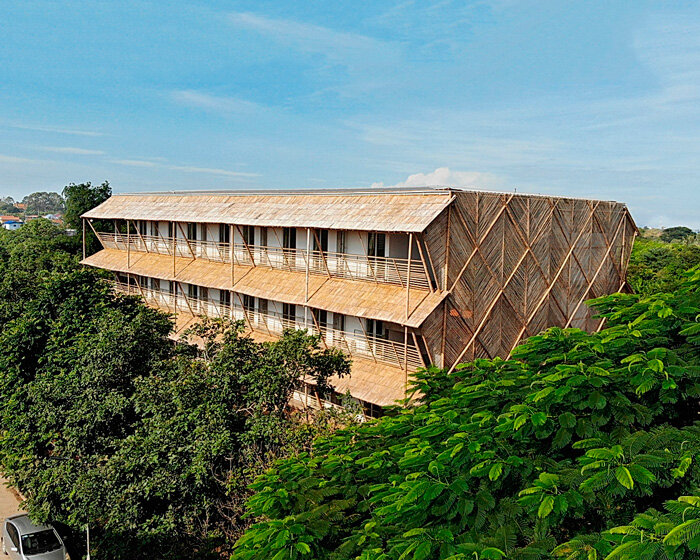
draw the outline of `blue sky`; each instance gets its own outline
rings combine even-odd
[[[440,184],[622,200],[628,203],[639,225],[700,225],[700,2],[494,0],[464,1],[204,2],[21,1],[0,3],[0,194],[20,197],[36,190],[60,190],[67,182],[110,180],[115,191],[223,188],[304,188]]]

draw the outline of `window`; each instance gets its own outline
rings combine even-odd
[[[253,296],[245,295],[244,295],[242,300],[243,304],[243,308],[247,311],[250,312],[254,311],[254,307],[255,307],[254,303],[255,299]]]
[[[22,551],[24,556],[30,556],[44,554],[61,548],[61,544],[53,530],[49,529],[50,530],[44,530],[29,534],[22,535]]]
[[[175,226],[174,222],[168,222],[168,237],[171,238],[175,236]]]
[[[369,336],[373,336],[377,338],[384,338],[385,332],[384,327],[382,321],[375,320],[371,319],[367,319],[367,332]]]
[[[221,306],[230,307],[231,301],[231,295],[230,291],[226,290],[220,290],[219,295],[219,301]]]
[[[158,237],[159,235],[159,222],[155,221],[153,221],[151,226],[152,234],[154,237]]]
[[[139,220],[139,231],[142,236],[148,235],[147,234],[147,221],[143,220]]]
[[[336,249],[338,253],[346,253],[346,232],[344,231],[338,231],[337,234],[337,249]]]
[[[169,291],[171,295],[175,295],[177,292],[176,287],[176,283],[173,281],[169,281]]]
[[[288,249],[296,249],[296,228],[283,228],[283,248]]]
[[[266,227],[261,227],[260,230],[260,245],[263,247],[267,247],[268,243],[268,232]]]
[[[328,252],[328,230],[324,229],[319,230],[315,230],[315,234],[313,239],[313,251],[321,251]],[[318,243],[320,239],[320,248]]]
[[[191,300],[195,300],[198,299],[199,291],[198,286],[196,285],[188,284],[188,296]]]
[[[294,304],[290,304],[284,303],[283,306],[283,320],[293,323],[296,321],[296,307]]]
[[[188,223],[187,226],[187,239],[192,240],[197,240],[197,224],[195,223]]]
[[[370,232],[368,235],[368,256],[379,257],[385,257],[385,251],[386,237],[384,233]]]
[[[268,313],[268,300],[266,299],[259,298],[258,301],[258,305],[259,313],[262,315],[267,315]]]
[[[223,243],[230,243],[230,226],[227,224],[219,224],[219,241]]]
[[[326,310],[318,310],[317,315],[318,325],[319,329],[324,330],[327,328],[328,318],[328,314]]]
[[[206,302],[209,300],[209,296],[208,289],[207,287],[201,287],[199,291],[199,295],[201,300]]]
[[[19,535],[18,531],[14,525],[10,522],[6,522],[6,529],[12,543],[15,548],[19,548]]]
[[[333,329],[337,331],[343,332],[345,329],[345,316],[341,314],[337,313],[333,313]]]
[[[160,279],[155,278],[151,278],[150,281],[150,286],[152,290],[156,291],[160,291]]]
[[[254,240],[254,236],[255,230],[254,226],[243,226],[241,229],[242,236],[243,238],[243,242],[248,245],[253,245],[255,244]]]

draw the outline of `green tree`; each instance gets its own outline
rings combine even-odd
[[[22,201],[26,206],[25,212],[28,214],[37,214],[42,215],[52,213],[61,213],[64,209],[64,201],[60,194],[53,192],[36,192],[24,197]]]
[[[689,228],[684,226],[673,227],[664,229],[660,235],[660,239],[665,242],[669,243],[673,241],[680,241],[689,236],[694,235],[694,231]]]
[[[15,202],[13,198],[8,196],[0,198],[0,213],[6,215],[18,215],[22,212],[15,206]]]
[[[634,292],[645,295],[649,295],[660,292],[672,292],[678,289],[684,280],[684,272],[690,268],[700,264],[700,245],[673,243],[667,243],[654,238],[644,237],[638,237],[635,241],[631,256],[627,279]]]
[[[63,189],[63,195],[65,199],[65,208],[64,221],[68,227],[75,229],[78,233],[78,237],[82,237],[83,224],[80,216],[84,213],[99,205],[110,197],[112,193],[111,187],[108,181],[104,181],[102,184],[93,186],[90,182],[76,184],[72,182]],[[86,233],[86,243],[88,255],[95,252],[101,247],[98,239],[94,235],[90,228]],[[98,222],[95,225],[98,230],[106,225]]]
[[[511,360],[480,360],[460,365],[452,375],[434,368],[417,374],[415,402],[405,408],[393,408],[386,417],[317,440],[311,453],[282,460],[253,484],[256,493],[249,501],[250,514],[259,521],[241,537],[232,558],[242,560],[308,558],[378,560],[418,559],[526,559],[562,557],[595,559],[623,557],[618,545],[632,549],[633,532],[627,541],[606,538],[621,533],[614,528],[652,507],[660,511],[669,498],[692,495],[700,480],[696,458],[700,449],[700,425],[697,420],[700,389],[700,270],[694,270],[676,292],[649,296],[615,294],[592,302],[608,324],[600,333],[554,328],[531,338],[514,350]],[[655,531],[681,552],[668,558],[692,558],[682,552],[697,551],[697,525],[659,525]],[[660,547],[636,547],[636,554],[625,558],[652,558]]]
[[[248,523],[241,517],[248,484],[273,458],[297,451],[292,448],[310,432],[285,412],[289,398],[301,379],[313,379],[323,391],[330,376],[348,373],[349,360],[336,350],[321,350],[318,339],[293,330],[276,342],[258,343],[241,334],[240,325],[231,322],[206,320],[186,335],[205,341],[202,347],[171,341],[172,318],[143,305],[137,297],[115,294],[96,270],[79,267],[73,240],[46,220],[35,220],[17,232],[0,232],[0,413],[0,463],[3,473],[29,497],[25,506],[36,519],[58,521],[78,531],[89,521],[98,554],[108,558],[161,558],[218,557]]]

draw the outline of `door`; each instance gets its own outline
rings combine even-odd
[[[230,226],[227,224],[219,224],[219,246],[221,254],[224,255],[224,260],[230,262]]]
[[[243,254],[243,258],[245,262],[252,265],[251,255],[253,254],[253,249],[255,237],[255,230],[254,226],[241,226],[240,231],[243,243],[246,247]]]
[[[370,268],[368,272],[371,278],[380,279],[384,277],[385,264],[386,236],[384,233],[376,232],[369,232],[367,249],[368,255],[368,264]]]
[[[283,245],[284,263],[286,267],[291,267],[295,264],[296,242],[296,228],[289,228],[285,227],[283,230]]]
[[[367,334],[370,339],[369,342],[372,346],[373,353],[377,356],[384,356],[387,345],[381,341],[386,338],[386,332],[382,321],[376,320],[368,319],[366,323],[367,327]]]
[[[259,255],[258,260],[260,261],[259,264],[264,265],[271,265],[267,250],[268,242],[268,231],[266,227],[259,227],[259,234],[260,237],[259,242]]]
[[[317,229],[313,231],[315,234],[313,237],[313,258],[311,262],[314,269],[319,272],[325,272],[324,260],[326,257],[328,250],[328,229]],[[320,246],[318,245],[320,240]]]
[[[283,306],[283,329],[292,328],[296,328],[295,321],[296,323],[296,305],[292,304],[284,303]]]
[[[12,560],[18,560],[21,558],[19,532],[15,526],[10,521],[6,521],[3,527],[3,552],[8,555]]]

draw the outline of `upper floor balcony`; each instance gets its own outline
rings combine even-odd
[[[433,291],[433,284],[425,259],[388,257],[315,250],[233,242],[235,243],[191,239],[175,236],[171,237],[119,232],[95,232],[105,248],[139,252],[224,263],[245,267],[258,267],[325,276],[329,277],[396,285],[405,288]]]
[[[312,309],[306,318],[262,310],[244,305],[245,299],[234,294],[233,301],[229,305],[208,298],[192,297],[181,287],[170,291],[151,288],[147,283],[114,281],[113,285],[115,290],[122,293],[141,296],[145,302],[168,313],[178,314],[203,315],[216,318],[227,318],[244,322],[247,331],[272,337],[280,337],[286,329],[306,329],[310,334],[320,335],[321,345],[337,347],[353,357],[366,359],[411,371],[426,365],[413,339],[400,342],[372,335],[364,329],[351,331],[334,328],[329,325],[320,323],[316,313]]]

